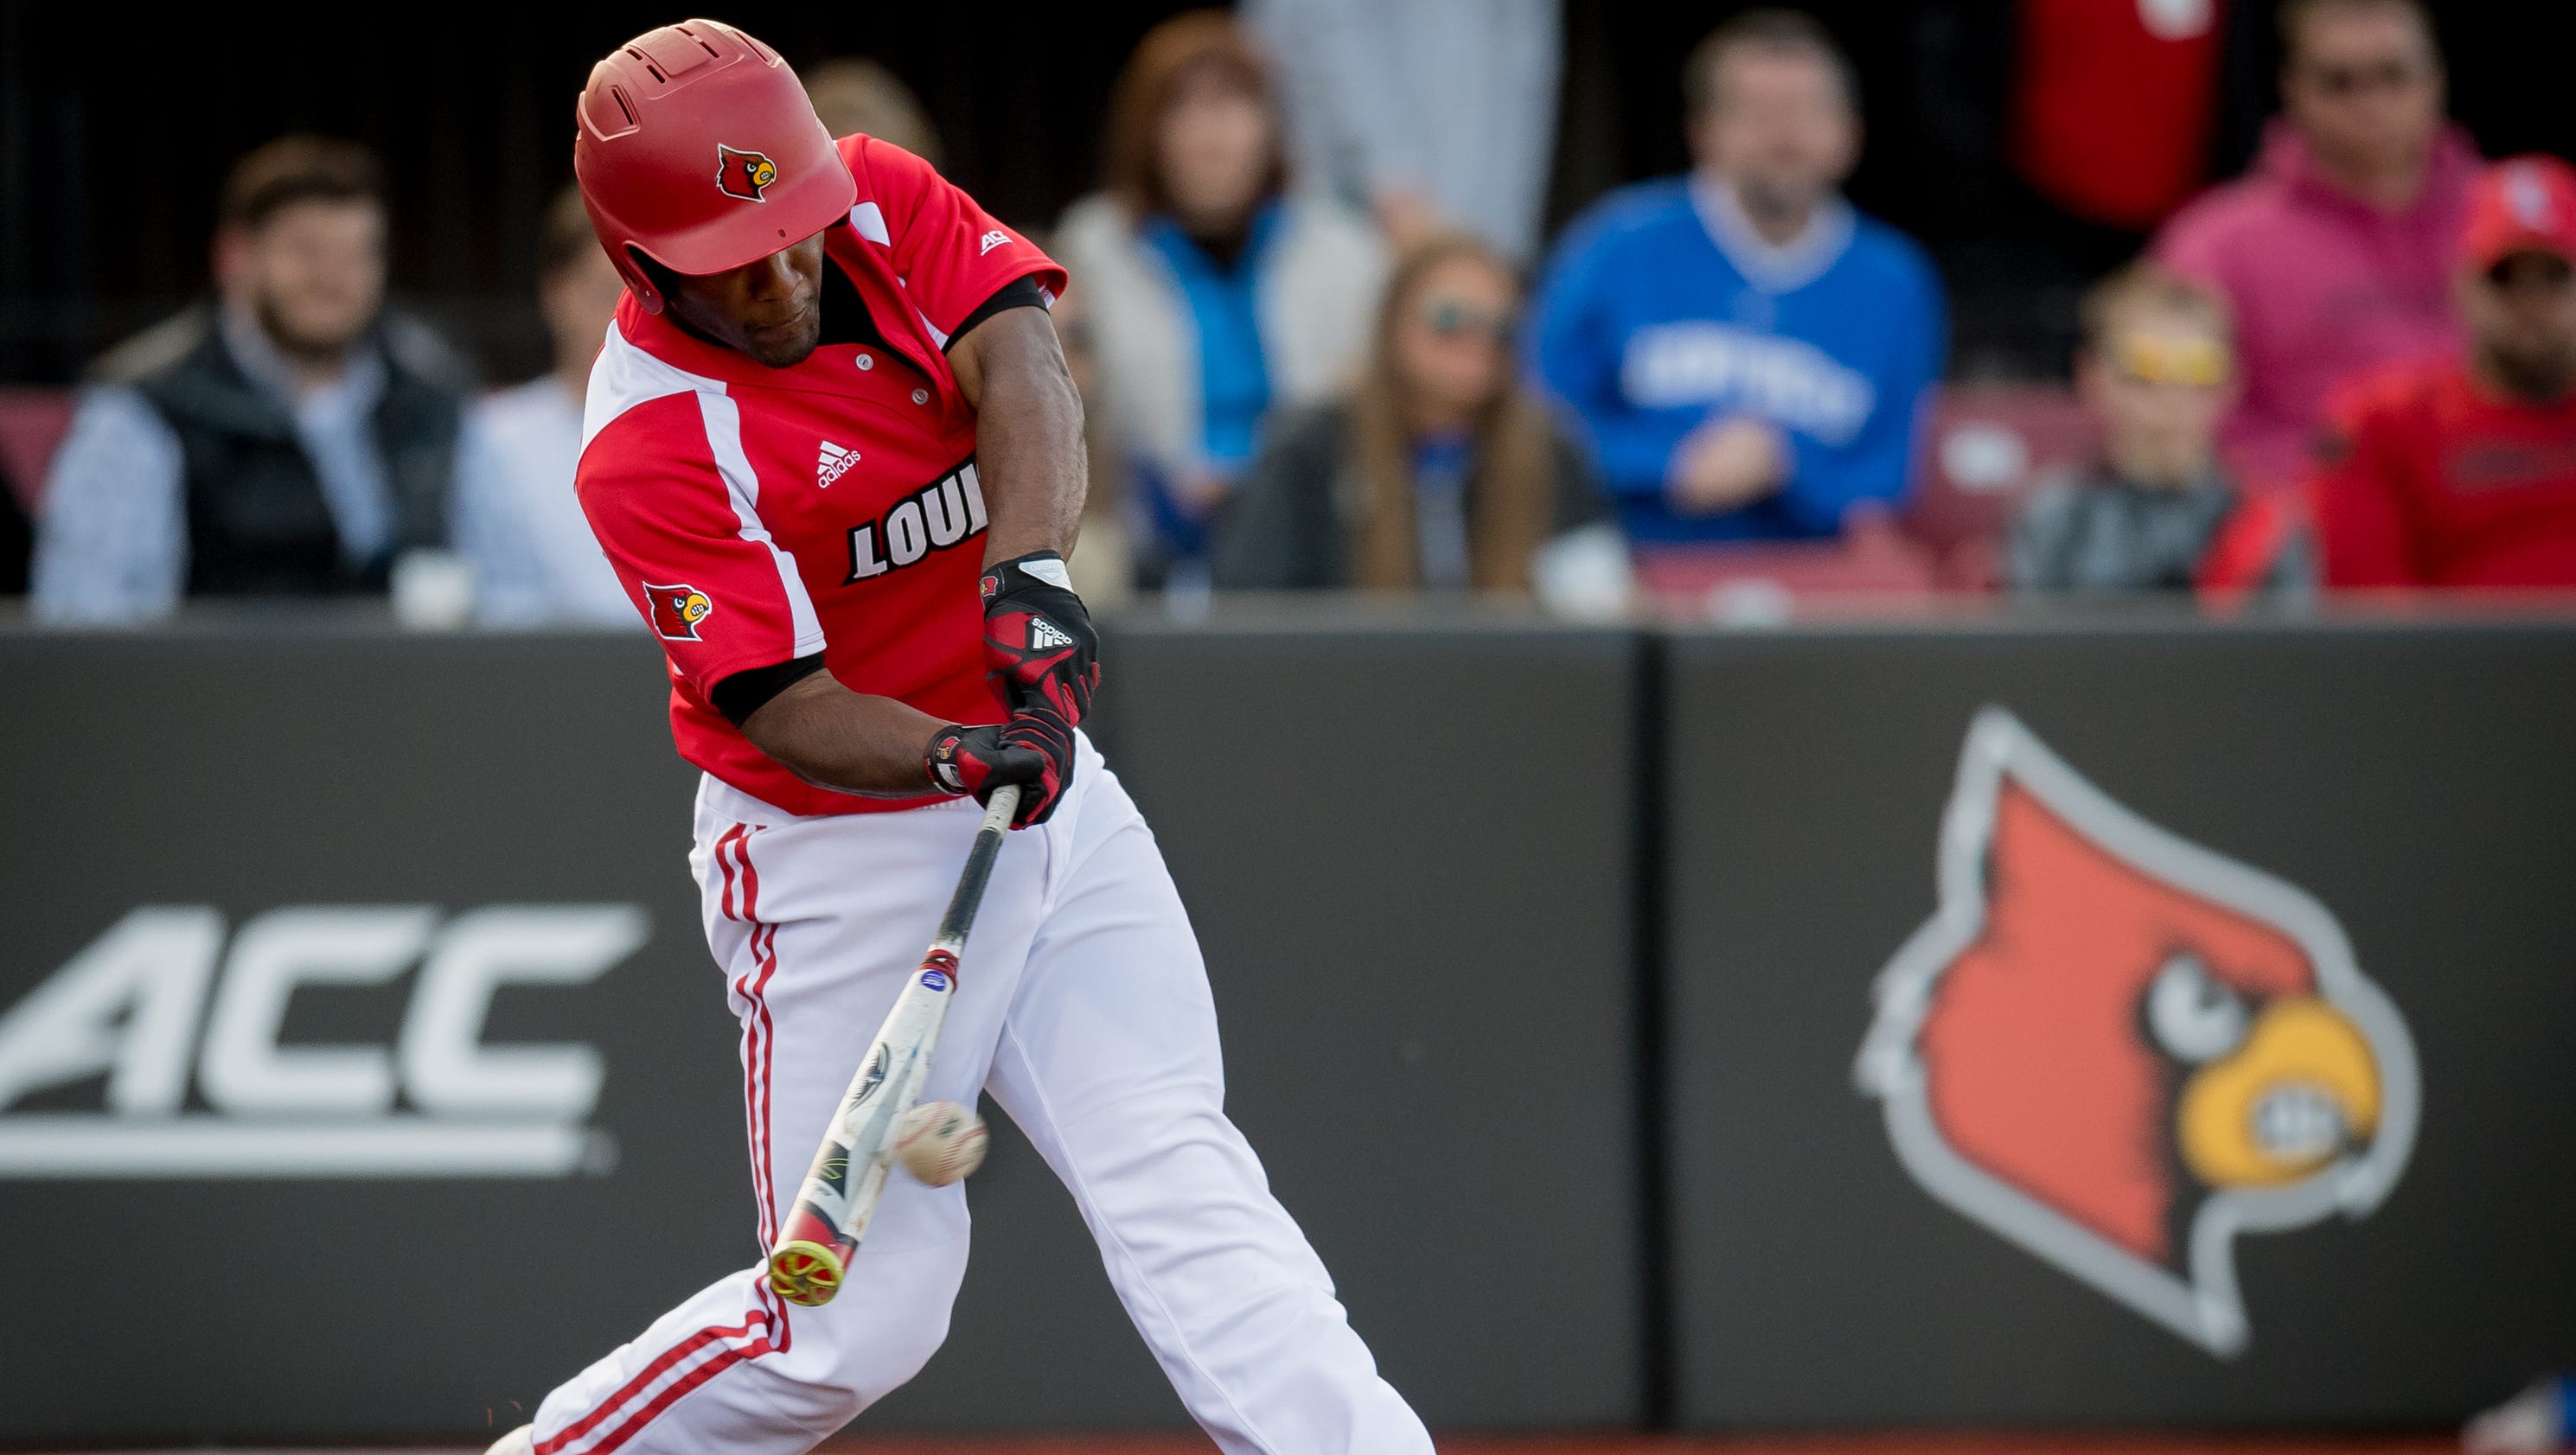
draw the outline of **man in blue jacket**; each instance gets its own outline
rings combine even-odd
[[[1939,280],[1921,248],[1892,228],[1855,212],[1838,192],[1858,157],[1861,122],[1850,64],[1819,24],[1795,11],[1754,10],[1726,22],[1695,49],[1684,74],[1693,172],[1620,190],[1579,218],[1557,250],[1534,307],[1530,367],[1583,424],[1632,540],[1642,545],[1831,536],[1857,501],[1897,502],[1905,494],[1920,406],[1946,355],[1946,317]]]

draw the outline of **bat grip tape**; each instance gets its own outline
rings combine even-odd
[[[1023,793],[1020,784],[1005,784],[995,790],[987,804],[986,811],[933,944],[954,954],[962,950],[977,913],[1001,845]]]

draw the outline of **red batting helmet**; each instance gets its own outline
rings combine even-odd
[[[594,67],[576,108],[575,168],[585,205],[604,248],[643,307],[658,314],[664,301],[635,259],[638,253],[682,275],[705,275],[740,267],[811,236],[846,216],[856,199],[856,184],[794,74],[775,51],[737,28],[695,18],[651,31],[620,47]]]

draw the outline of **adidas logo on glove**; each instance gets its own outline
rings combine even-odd
[[[1071,638],[1044,617],[1032,617],[1028,635],[1028,647],[1032,650],[1052,650],[1072,647],[1074,643]]]

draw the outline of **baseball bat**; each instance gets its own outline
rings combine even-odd
[[[1019,784],[996,788],[931,946],[885,1018],[827,1128],[766,1266],[769,1285],[779,1296],[803,1306],[825,1305],[838,1293],[852,1258],[880,1201],[890,1171],[895,1127],[918,1100],[956,982],[960,957],[1021,794]]]

